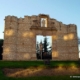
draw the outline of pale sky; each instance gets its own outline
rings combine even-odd
[[[4,22],[5,16],[12,15],[19,17],[17,18],[21,17],[25,17],[23,16],[27,15],[31,16],[32,15],[37,15],[41,13],[42,14],[47,14],[52,18],[57,19],[59,21],[63,22],[65,24],[76,24],[77,26],[77,30],[79,38],[80,36],[80,30],[79,32],[80,28],[80,0],[0,0],[0,39],[3,39],[4,38],[3,34],[4,28]]]
[[[66,24],[71,24],[69,23],[74,24],[78,25],[77,26],[78,35],[80,38],[80,31],[79,33],[80,27],[80,0],[0,0],[0,38],[3,38],[4,24],[4,20],[5,16],[9,15],[13,15],[19,17],[24,17],[24,15],[37,15],[41,13],[46,14],[47,14],[52,18],[58,19],[57,20],[62,22]]]
[[[42,43],[44,43],[44,40],[45,36],[37,35],[39,36],[36,36],[36,44],[38,42],[39,44],[42,40]],[[52,37],[50,36],[46,36],[47,37],[47,41],[49,44],[49,46],[52,46]]]

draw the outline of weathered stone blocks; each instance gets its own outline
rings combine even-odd
[[[55,19],[50,18],[49,15],[41,14],[37,15],[39,16],[35,15],[30,16],[26,16],[23,18],[18,18],[14,16],[6,16],[5,19],[5,23],[4,36],[3,53],[3,60],[37,60],[36,53],[36,36],[39,35],[48,36],[52,36],[52,60],[78,60],[79,56],[78,50],[78,46],[77,31],[77,26],[75,24],[71,24],[67,25],[62,23],[63,22],[60,22]],[[46,18],[47,20],[47,27],[41,27],[41,18]]]

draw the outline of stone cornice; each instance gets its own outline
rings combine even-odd
[[[41,27],[35,26],[31,26],[31,28],[29,29],[34,30],[40,30],[51,31],[56,31],[58,30],[54,27]]]

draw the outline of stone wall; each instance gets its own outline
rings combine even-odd
[[[79,58],[78,47],[77,32],[77,28],[75,24],[71,24],[67,25],[62,23],[63,22],[60,22],[55,19],[49,17],[49,15],[41,14],[37,15],[39,16],[34,15],[30,16],[24,16],[24,18],[18,18],[14,16],[6,16],[5,18],[5,22],[4,37],[3,54],[3,60],[37,60],[36,53],[36,35],[51,36],[52,36],[52,60],[78,60]],[[47,18],[47,27],[41,27],[41,18]]]

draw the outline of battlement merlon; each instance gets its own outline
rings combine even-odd
[[[69,32],[76,32],[77,34],[77,25],[73,24],[68,24],[70,25],[67,25]]]
[[[17,22],[18,20],[19,19],[15,16],[11,16],[10,15],[6,16],[4,20],[6,21],[4,22]]]

